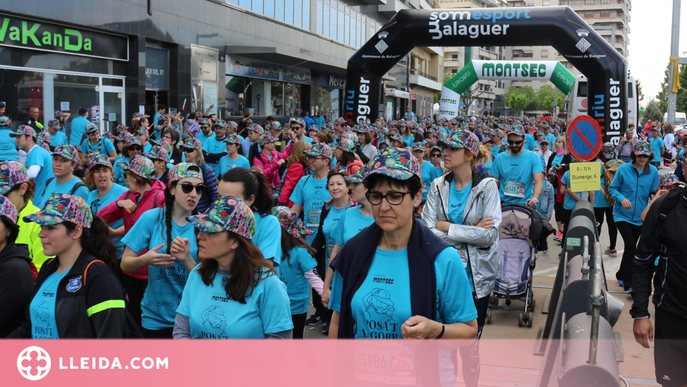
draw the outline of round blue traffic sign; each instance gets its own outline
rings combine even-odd
[[[603,144],[600,128],[597,122],[592,117],[585,115],[580,115],[573,120],[568,127],[566,135],[570,154],[577,159],[581,161],[590,161],[594,159],[600,151]]]

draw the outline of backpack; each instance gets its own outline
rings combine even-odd
[[[612,207],[614,204],[614,200],[610,193],[609,189],[614,177],[617,170],[619,166],[624,164],[623,160],[616,159],[612,159],[603,164],[604,170],[604,180],[601,189],[606,199]]]
[[[85,187],[86,185],[82,182],[77,182],[71,189],[69,193],[70,195],[74,195],[75,192],[81,187]],[[50,177],[46,182],[42,195],[43,198],[44,196],[48,186],[55,178],[56,177]]]
[[[665,194],[666,198],[661,202],[659,209],[658,221],[656,227],[654,227],[654,239],[659,240],[663,225],[668,215],[676,206],[682,196],[685,195],[685,187],[681,187],[677,189],[672,189]]]

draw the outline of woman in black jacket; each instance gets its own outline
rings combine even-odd
[[[323,280],[328,266],[328,260],[335,242],[332,234],[341,217],[348,207],[352,206],[343,172],[334,170],[328,173],[327,187],[332,199],[326,202],[323,206],[321,212],[319,226],[314,240],[310,246],[316,250],[315,258],[318,264],[317,269],[318,274]],[[322,321],[326,324],[322,332],[328,335],[328,327],[331,316],[331,311],[322,304],[320,295],[313,290],[312,297],[316,313],[305,322],[309,325],[314,325]]]
[[[26,310],[31,300],[33,285],[33,275],[30,265],[31,259],[29,255],[28,246],[24,244],[17,245],[15,242],[19,232],[19,228],[16,224],[18,213],[11,201],[4,196],[0,196],[0,337],[5,337],[26,321]],[[4,189],[0,189],[4,193]]]
[[[80,197],[63,194],[53,194],[46,202],[42,210],[23,218],[27,222],[35,222],[42,226],[40,236],[46,255],[56,255],[54,259],[49,260],[41,267],[34,290],[28,313],[29,319],[9,336],[16,338],[51,339],[76,338],[121,338],[125,336],[126,327],[125,292],[112,269],[115,265],[115,247],[108,237],[108,225],[101,219],[93,216],[87,203]]]

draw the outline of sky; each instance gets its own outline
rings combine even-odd
[[[634,78],[640,80],[645,98],[642,102],[643,106],[660,91],[660,85],[664,78],[664,71],[670,58],[672,14],[672,0],[632,0],[629,42],[629,69]],[[679,55],[687,58],[687,23],[680,25]],[[681,20],[687,20],[687,1],[681,5]],[[682,85],[684,89],[687,85]]]

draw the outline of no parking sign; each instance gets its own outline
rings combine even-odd
[[[570,154],[578,160],[583,161],[590,161],[594,159],[601,149],[603,142],[599,125],[592,117],[585,115],[580,115],[573,120],[568,127],[566,135]]]

